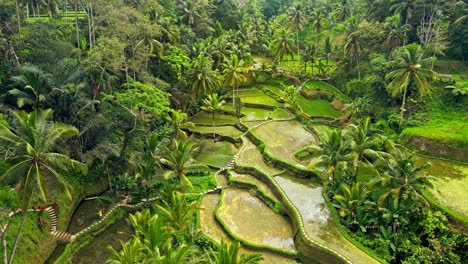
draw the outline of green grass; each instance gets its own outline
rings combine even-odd
[[[460,112],[450,112],[442,113],[438,112],[432,114],[429,121],[424,125],[416,127],[410,127],[403,130],[403,136],[418,136],[439,141],[445,143],[449,143],[461,146],[468,146],[468,114]]]
[[[194,187],[188,190],[187,191],[187,192],[192,193],[199,193],[215,188],[217,185],[214,175],[215,171],[209,171],[211,172],[207,175],[203,176],[190,176],[188,177],[193,186]]]
[[[300,95],[298,98],[301,109],[307,114],[313,116],[321,116],[334,117],[336,118],[341,116],[340,112],[332,108],[329,102],[325,100],[318,99],[314,100],[310,100]]]

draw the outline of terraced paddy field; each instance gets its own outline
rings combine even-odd
[[[198,148],[194,158],[197,163],[203,164],[214,167],[219,168],[224,167],[232,158],[236,151],[235,146],[231,143],[224,141],[213,143],[213,139],[202,139],[194,138],[193,141]]]
[[[282,104],[278,102],[277,101],[260,90],[255,88],[251,88],[249,89],[242,89],[238,91],[239,96],[244,104],[265,105],[273,108],[282,106]]]
[[[239,156],[237,160],[237,163],[242,166],[254,168],[263,173],[270,176],[283,172],[280,169],[273,167],[268,166],[265,162],[262,154],[255,144],[246,137],[244,136],[242,137],[243,145],[239,153]]]
[[[195,115],[191,117],[189,121],[199,125],[212,125],[213,123],[212,114],[207,112],[200,112]],[[221,113],[217,113],[215,116],[215,125],[221,126],[224,125],[234,125],[237,123],[237,119],[234,115],[230,115]]]
[[[258,245],[281,249],[290,252],[296,252],[293,237],[293,231],[292,226],[288,219],[280,214],[276,213],[257,197],[253,196],[248,190],[233,188],[223,190],[221,205],[215,212],[217,219],[223,222],[225,227],[238,236],[242,241],[246,241]]]
[[[328,91],[336,95],[341,99],[346,101],[350,99],[334,86],[326,82],[322,81],[314,80],[310,80],[312,81],[307,81],[304,85],[303,89],[313,89],[311,90],[318,89]]]
[[[244,133],[235,127],[230,125],[225,125],[227,126],[215,126],[214,130],[215,134],[222,136],[230,137],[233,138],[237,138],[239,137]],[[211,126],[194,126],[196,127],[188,128],[188,129],[193,132],[199,133],[203,135],[212,135],[213,131],[213,127]]]
[[[258,108],[244,107],[243,107],[241,111],[244,116],[240,119],[243,121],[264,121],[269,119],[270,115],[272,112],[272,110]]]
[[[301,95],[298,96],[299,104],[303,112],[310,116],[323,116],[337,118],[341,116],[341,112],[337,110],[335,110],[327,100],[317,99],[308,99]]]
[[[312,133],[305,129],[301,123],[295,120],[289,121],[277,121],[266,123],[254,129],[254,134],[264,141],[267,147],[268,152],[277,158],[295,165],[303,167],[304,165],[296,161],[293,156],[295,152],[307,146],[312,145],[317,143],[315,136]]]
[[[434,189],[430,189],[429,192],[439,203],[447,207],[468,220],[468,165],[442,160],[426,158],[421,156],[416,156],[416,163],[419,165],[429,161],[432,165],[432,166],[424,172],[435,177],[434,183],[435,187]]]
[[[254,176],[250,174],[236,173],[238,172],[232,171],[230,172],[231,176],[231,181],[234,181],[246,183],[253,185],[257,187],[264,193],[270,197],[276,199],[278,199],[268,186],[265,183],[258,179]]]
[[[222,227],[217,221],[215,217],[215,209],[218,204],[220,196],[219,194],[211,194],[204,197],[201,203],[200,209],[199,211],[201,227],[202,232],[211,239],[218,243],[220,243],[223,238],[228,241],[232,241],[232,238],[226,233]],[[264,259],[261,263],[268,264],[276,263],[280,263],[289,264],[298,263],[295,259],[274,253],[269,251],[256,249],[246,248],[245,246],[241,246],[241,254],[249,254],[258,253],[262,254]]]
[[[310,186],[303,181],[298,181],[291,177],[277,176],[275,179],[299,211],[304,222],[305,229],[309,237],[318,242],[331,248],[347,258],[353,263],[360,263],[364,264],[371,263],[380,263],[362,251],[342,236],[339,232],[327,206],[322,195],[322,187],[318,186]]]

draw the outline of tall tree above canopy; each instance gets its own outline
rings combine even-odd
[[[189,80],[191,83],[191,94],[198,97],[202,97],[209,93],[215,91],[219,87],[220,81],[220,77],[218,71],[212,69],[213,65],[213,60],[209,57],[199,54],[197,59],[192,62],[191,68],[189,72]]]
[[[424,58],[424,50],[417,44],[411,44],[394,51],[393,56],[394,60],[389,63],[393,66],[394,70],[386,75],[386,79],[390,81],[387,87],[387,91],[394,97],[403,94],[402,103],[400,114],[400,123],[403,119],[404,110],[408,88],[412,82],[417,91],[418,90],[421,96],[425,95],[427,91],[428,81],[437,78],[437,73],[429,69],[424,68],[424,66],[429,64],[433,59],[432,57]]]
[[[232,54],[230,58],[231,59],[227,61],[223,64],[224,68],[223,74],[224,76],[225,83],[229,85],[233,88],[233,98],[238,97],[238,88],[240,84],[246,81],[246,75],[245,75],[247,71],[243,66],[243,61],[238,59],[238,57],[236,54]],[[233,106],[234,104],[234,99],[233,101]]]
[[[396,14],[400,14],[401,17],[404,18],[405,24],[407,26],[409,26],[409,21],[412,17],[413,16],[413,12],[416,8],[416,0],[392,0],[392,5],[390,6],[390,10],[394,12]],[[406,45],[406,31],[404,34],[405,38],[403,40],[403,45]]]
[[[290,23],[290,27],[291,29],[296,31],[296,48],[298,52],[299,50],[299,39],[298,34],[299,36],[299,31],[303,30],[304,24],[304,15],[302,9],[302,7],[300,3],[296,3],[296,4],[290,7],[288,11],[289,15]]]
[[[276,58],[280,65],[282,60],[285,55],[290,55],[293,59],[293,55],[296,50],[296,49],[292,40],[294,38],[291,32],[286,28],[281,28],[273,35],[273,39],[271,43],[271,51],[272,53]]]

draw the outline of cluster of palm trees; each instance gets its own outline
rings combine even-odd
[[[201,247],[201,238],[199,230],[195,229],[192,223],[192,219],[198,208],[198,203],[195,201],[189,202],[185,195],[177,192],[172,192],[169,199],[161,205],[156,205],[155,213],[147,209],[129,216],[130,220],[135,231],[135,235],[132,240],[127,243],[121,242],[122,248],[119,252],[111,248],[112,256],[107,263],[115,264],[148,263],[173,264],[178,263],[202,263],[225,264],[253,264],[258,263],[263,259],[260,254],[252,254],[250,255],[240,254],[239,250],[240,246],[239,242],[229,243],[223,240],[219,248],[215,251],[210,248]]]
[[[416,165],[414,155],[391,140],[379,135],[373,131],[368,118],[356,125],[352,124],[341,130],[333,129],[322,138],[317,150],[321,153],[319,165],[324,167],[329,180],[328,194],[332,199],[333,205],[337,208],[342,221],[351,231],[370,234],[385,240],[379,226],[390,227],[393,233],[397,233],[402,229],[407,228],[409,215],[417,211],[423,206],[429,206],[421,192],[429,187],[433,187],[432,178],[422,172],[431,164]]]

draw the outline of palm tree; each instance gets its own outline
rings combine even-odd
[[[368,165],[369,167],[373,167],[372,163],[380,158],[386,154],[377,150],[377,145],[379,140],[376,136],[370,135],[369,120],[371,119],[367,118],[361,122],[357,125],[353,124],[348,125],[344,133],[350,140],[350,146],[353,151],[356,155],[355,157],[356,159],[354,163],[355,170],[355,174],[351,182],[356,182],[359,169],[359,162]]]
[[[32,65],[24,65],[20,71],[20,75],[12,77],[12,82],[13,80],[15,86],[19,86],[21,88],[14,88],[7,93],[16,97],[18,107],[29,106],[34,109],[38,109],[41,102],[45,101],[45,96],[50,90],[52,86],[52,75],[44,72],[37,67]]]
[[[387,17],[387,18],[384,24],[384,29],[388,30],[388,35],[386,41],[386,45],[389,47],[390,53],[396,48],[406,41],[406,32],[410,30],[410,26],[408,25],[401,25],[401,19],[400,15],[393,15],[395,16]]]
[[[414,43],[401,48],[396,51],[393,56],[394,60],[389,63],[396,69],[386,75],[386,79],[392,81],[387,85],[387,90],[394,97],[403,93],[402,105],[400,115],[400,124],[403,119],[404,108],[406,100],[408,87],[412,81],[416,88],[420,93],[421,95],[425,95],[427,86],[428,78],[433,79],[437,78],[437,73],[429,69],[423,68],[423,64],[427,64],[434,58],[424,58],[424,51],[419,45]]]
[[[34,111],[30,113],[22,112],[14,112],[14,124],[12,128],[0,123],[0,141],[13,143],[15,147],[13,156],[6,159],[12,166],[0,177],[4,180],[15,180],[20,182],[20,207],[23,212],[23,217],[15,241],[9,263],[12,263],[20,236],[26,217],[26,213],[33,194],[37,193],[42,200],[47,201],[47,191],[45,183],[50,178],[55,178],[64,188],[67,195],[71,200],[70,187],[66,180],[60,174],[60,170],[73,169],[86,173],[86,169],[85,165],[68,157],[64,154],[53,152],[58,146],[63,145],[66,139],[79,134],[79,131],[74,127],[49,121],[53,115],[52,110],[48,109],[40,112]]]
[[[233,107],[234,105],[234,98],[238,97],[238,89],[239,85],[247,80],[246,74],[248,70],[243,67],[243,61],[241,60],[239,61],[238,57],[236,54],[232,54],[230,58],[230,60],[223,64],[224,70],[223,69],[223,74],[225,82],[233,88]]]
[[[190,164],[193,160],[194,145],[188,141],[179,141],[175,139],[173,141],[172,148],[164,147],[162,148],[163,152],[163,157],[159,162],[168,166],[172,171],[167,172],[164,178],[170,178],[174,176],[178,177],[181,182],[191,188],[192,188],[192,184],[186,175],[186,170],[195,167],[195,165]]]
[[[358,209],[361,209],[365,207],[365,202],[370,191],[368,190],[358,182],[351,185],[351,186],[345,183],[341,183],[339,192],[342,194],[337,194],[332,197],[334,201],[338,202],[335,207],[339,208],[339,215],[344,218],[349,216],[353,219],[348,223],[352,223],[356,221],[356,216]]]
[[[189,71],[189,80],[192,84],[191,87],[191,91],[192,95],[200,97],[200,96],[204,97],[207,93],[211,93],[219,87],[220,81],[220,77],[218,71],[212,69],[213,65],[213,60],[209,57],[207,57],[202,54],[200,54],[193,62]]]
[[[356,63],[358,74],[358,78],[361,79],[361,77],[359,65],[359,58],[361,53],[361,49],[359,41],[358,32],[353,32],[348,35],[346,44],[344,46],[344,51],[346,55],[350,56],[351,61],[353,61]]]
[[[219,99],[217,93],[213,93],[208,96],[208,98],[204,99],[202,108],[204,111],[211,112],[212,114],[213,137],[213,142],[215,142],[215,115],[217,111],[220,111],[225,103],[224,99],[220,101],[220,97]]]
[[[188,201],[185,195],[175,191],[171,193],[170,200],[163,200],[163,205],[156,205],[157,208],[168,221],[167,225],[170,230],[176,233],[184,234],[189,227],[192,220],[192,218],[199,208],[197,200],[190,202]]]
[[[120,241],[122,247],[122,251],[118,252],[111,247],[109,246],[110,251],[111,250],[112,254],[111,258],[107,261],[107,263],[112,264],[134,264],[141,263],[142,259],[142,257],[141,253],[145,248],[142,242],[138,239],[132,239],[132,241],[128,244],[123,243],[125,242]]]
[[[312,25],[315,29],[317,35],[316,36],[316,44],[318,47],[319,34],[321,33],[323,25],[323,21],[325,20],[325,15],[321,8],[318,8],[314,9],[311,15],[312,15],[312,18],[310,18],[314,21]]]
[[[166,117],[166,119],[172,126],[175,134],[175,138],[178,139],[187,139],[187,137],[186,133],[182,130],[182,127],[193,127],[194,125],[195,124],[191,122],[187,122],[188,117],[187,113],[185,113],[178,109],[176,110],[171,109]]]
[[[392,0],[392,5],[390,6],[390,10],[394,12],[396,14],[400,14],[405,20],[405,25],[408,29],[410,27],[408,23],[410,18],[412,18],[413,12],[416,8],[416,0]],[[406,45],[406,37],[407,31],[405,31],[404,34],[403,45]]]
[[[300,3],[296,3],[294,6],[290,7],[289,11],[290,27],[291,29],[296,31],[296,48],[299,53],[299,40],[298,36],[299,32],[303,29],[304,23],[304,18],[301,5]]]
[[[426,163],[421,166],[415,166],[414,154],[413,154],[399,148],[395,148],[391,153],[392,156],[378,161],[376,163],[376,167],[379,172],[379,177],[373,181],[372,186],[375,186],[379,188],[385,188],[387,191],[380,196],[378,202],[380,206],[387,202],[391,203],[394,208],[400,208],[402,204],[408,200],[422,203],[426,206],[430,206],[422,194],[422,191],[427,187],[434,187],[431,181],[435,177],[423,175],[421,172],[430,167],[431,163]]]
[[[293,37],[292,33],[287,29],[285,28],[280,28],[274,35],[271,44],[271,51],[272,53],[276,58],[280,65],[282,60],[285,55],[290,55],[293,59],[293,55],[296,50],[292,41]]]
[[[336,185],[337,176],[338,176],[337,172],[343,172],[347,167],[348,162],[354,160],[354,155],[351,148],[349,144],[344,137],[344,133],[340,130],[332,129],[324,137],[320,139],[320,144],[316,147],[320,154],[321,152],[320,160],[321,160],[319,164],[324,164],[326,168],[326,173],[328,176],[329,180],[332,185]]]
[[[154,56],[155,56],[160,59],[163,57],[163,52],[164,48],[161,42],[159,42],[157,38],[161,36],[161,33],[159,28],[153,25],[149,25],[144,31],[144,33],[140,40],[137,42],[134,48],[134,54],[140,47],[145,46],[147,47],[146,65],[145,64],[146,69],[148,68],[149,58],[149,57]]]
[[[213,258],[209,261],[214,264],[254,264],[258,263],[263,260],[262,254],[253,254],[247,255],[243,254],[241,255],[239,254],[240,244],[238,241],[232,242],[234,243],[229,243],[223,239],[219,248],[217,252],[212,252]]]
[[[145,251],[153,252],[158,251],[162,254],[167,253],[163,251],[168,243],[171,243],[172,236],[166,227],[166,224],[163,220],[163,218],[156,214],[152,215],[149,209],[145,209],[144,211],[135,213],[129,217],[132,225],[135,231],[136,238],[143,242],[145,246]]]

